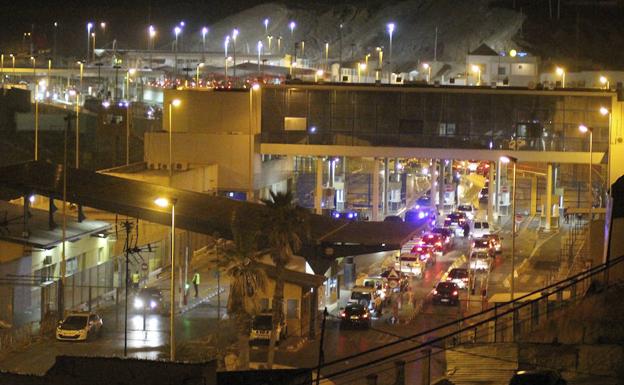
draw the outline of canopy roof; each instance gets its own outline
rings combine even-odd
[[[178,228],[210,235],[216,233],[225,238],[231,238],[231,219],[234,211],[260,216],[266,214],[267,207],[262,204],[240,201],[133,180],[116,177],[82,169],[67,168],[67,200],[73,203],[168,226],[171,221],[170,208],[160,208],[154,204],[155,198],[164,197],[175,201],[175,221]],[[328,260],[335,258],[373,252],[398,249],[418,231],[421,226],[397,222],[352,222],[311,214],[310,219],[311,238],[305,242],[300,254],[309,260],[316,258]],[[0,197],[6,200],[34,194],[42,195],[56,199],[63,199],[63,166],[39,161],[23,163],[0,167]],[[317,271],[323,270],[318,261],[311,266]]]

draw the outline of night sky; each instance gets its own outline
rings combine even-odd
[[[203,25],[207,25],[229,15],[259,4],[266,3],[258,0],[153,0],[131,1],[109,0],[94,1],[66,0],[0,0],[1,7],[0,18],[0,48],[5,52],[15,48],[16,44],[20,44],[24,32],[29,32],[34,24],[35,35],[39,46],[45,46],[52,38],[53,21],[59,21],[58,45],[61,52],[67,53],[82,45],[81,37],[84,35],[87,19],[96,22],[104,21],[108,22],[107,33],[109,37],[115,36],[134,45],[142,43],[142,33],[150,23],[160,27],[170,27],[181,20],[185,20],[191,30],[199,29]],[[304,1],[305,6],[316,6],[336,3],[328,0]],[[280,2],[292,6],[300,6],[303,0],[288,0]]]

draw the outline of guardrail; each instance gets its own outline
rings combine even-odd
[[[594,267],[563,280],[519,297],[511,301],[499,303],[484,311],[446,323],[435,328],[402,338],[382,346],[325,363],[321,366],[323,381],[328,380],[342,382],[361,381],[370,374],[384,376],[386,371],[397,372],[396,376],[400,376],[401,370],[397,370],[396,366],[421,361],[424,367],[430,367],[432,355],[439,354],[463,344],[484,343],[516,342],[548,321],[558,317],[563,314],[562,310],[578,302],[587,294],[622,282],[614,280],[609,281],[609,270],[615,266],[620,266],[624,260],[624,255],[607,263]],[[344,367],[348,361],[349,367]]]

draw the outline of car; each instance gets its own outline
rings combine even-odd
[[[405,222],[412,223],[422,223],[428,221],[435,221],[437,212],[436,212],[435,208],[429,207],[424,207],[416,206],[416,207],[405,212]]]
[[[474,221],[472,227],[472,229],[471,236],[475,238],[479,238],[484,236],[485,235],[490,233],[490,227],[488,222],[486,221]]]
[[[427,264],[430,263],[435,263],[436,260],[434,251],[432,246],[425,244],[421,242],[421,243],[415,245],[412,249],[410,253],[417,256],[419,260]]]
[[[488,187],[484,187],[479,193],[479,202],[482,203],[487,203],[487,202],[489,198],[489,191]]]
[[[459,289],[458,285],[452,282],[439,282],[435,287],[432,293],[432,297],[433,303],[444,304],[442,303],[448,304],[455,305],[459,304]]]
[[[403,222],[403,220],[400,216],[394,215],[389,215],[384,218],[384,222]]]
[[[471,246],[471,252],[486,252],[490,257],[494,257],[495,253],[495,246],[493,242],[488,238],[481,237],[483,238],[477,238],[473,239]]]
[[[341,309],[340,316],[340,328],[353,327],[358,327],[369,328],[371,316],[369,310],[363,305],[354,303],[350,303],[343,309]]]
[[[430,196],[424,195],[426,196],[421,196],[421,197],[417,199],[416,204],[419,206],[430,206],[431,204],[431,200]]]
[[[431,230],[431,232],[435,234],[439,234],[443,237],[445,245],[446,243],[450,247],[452,246],[454,237],[455,237],[455,233],[451,230],[449,228],[441,227],[436,227]]]
[[[135,296],[133,302],[133,306],[136,311],[145,312],[149,312],[158,313],[164,311],[164,306],[163,295],[161,290],[156,288],[142,288]]]
[[[469,271],[465,268],[454,268],[449,271],[447,276],[446,281],[455,283],[461,290],[467,288],[469,281]]]
[[[470,220],[474,219],[476,212],[476,211],[475,207],[471,204],[460,204],[462,205],[458,205],[457,210],[459,212],[465,213],[467,218]]]
[[[490,239],[490,240],[493,244],[494,245],[495,253],[501,253],[502,249],[502,246],[501,239],[498,234],[493,234],[492,233],[484,235],[484,237]]]
[[[270,343],[271,333],[273,326],[273,313],[269,310],[256,315],[252,319],[249,340],[249,345],[261,345]],[[284,319],[277,325],[277,337],[276,341],[279,345],[279,342],[285,340],[287,336],[287,326]]]
[[[358,303],[370,309],[373,305],[373,301],[376,295],[376,287],[358,286],[354,286],[351,291],[351,296],[348,303]]]
[[[431,246],[434,252],[440,254],[444,254],[447,250],[447,244],[445,240],[444,236],[436,233],[429,232],[422,235],[422,241],[423,244]]]
[[[520,370],[513,375],[509,382],[509,385],[567,385],[567,381],[561,377],[561,376],[558,372],[551,370]]]
[[[56,339],[62,341],[85,341],[100,334],[103,324],[102,318],[94,312],[84,312],[82,313],[71,313],[66,316],[64,320],[60,321],[56,329]]]
[[[331,215],[333,218],[338,219],[343,219],[351,221],[355,221],[360,220],[360,217],[358,212],[354,211],[347,211],[341,212],[337,211],[333,211]]]
[[[399,256],[399,260],[396,264],[395,268],[405,275],[414,277],[418,278],[422,278],[423,274],[423,263],[416,254],[409,253],[404,253]]]
[[[463,212],[452,212],[446,216],[444,223],[444,227],[449,227],[453,228],[458,227],[462,227],[467,220],[467,215]]]
[[[490,256],[487,252],[481,251],[476,251],[478,252],[473,251],[470,256],[470,269],[477,271],[485,271],[489,270],[490,266]]]

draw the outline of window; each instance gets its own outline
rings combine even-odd
[[[286,131],[306,131],[307,129],[307,119],[304,117],[285,117],[284,120],[284,126]]]
[[[66,276],[70,276],[74,274],[78,271],[78,260],[75,256],[66,260]]]
[[[506,68],[502,66],[499,66],[498,69],[498,75],[506,75]]]
[[[103,262],[104,262],[104,247],[99,247],[97,251],[97,263],[99,264]]]
[[[55,266],[57,265],[51,265],[35,271],[35,277],[39,279],[40,283],[43,284],[51,282],[54,280],[54,276]]]
[[[287,302],[287,319],[296,319],[298,318],[299,302],[297,299],[288,299]]]
[[[442,136],[454,136],[456,133],[456,124],[454,123],[440,123],[439,128],[439,135]]]

